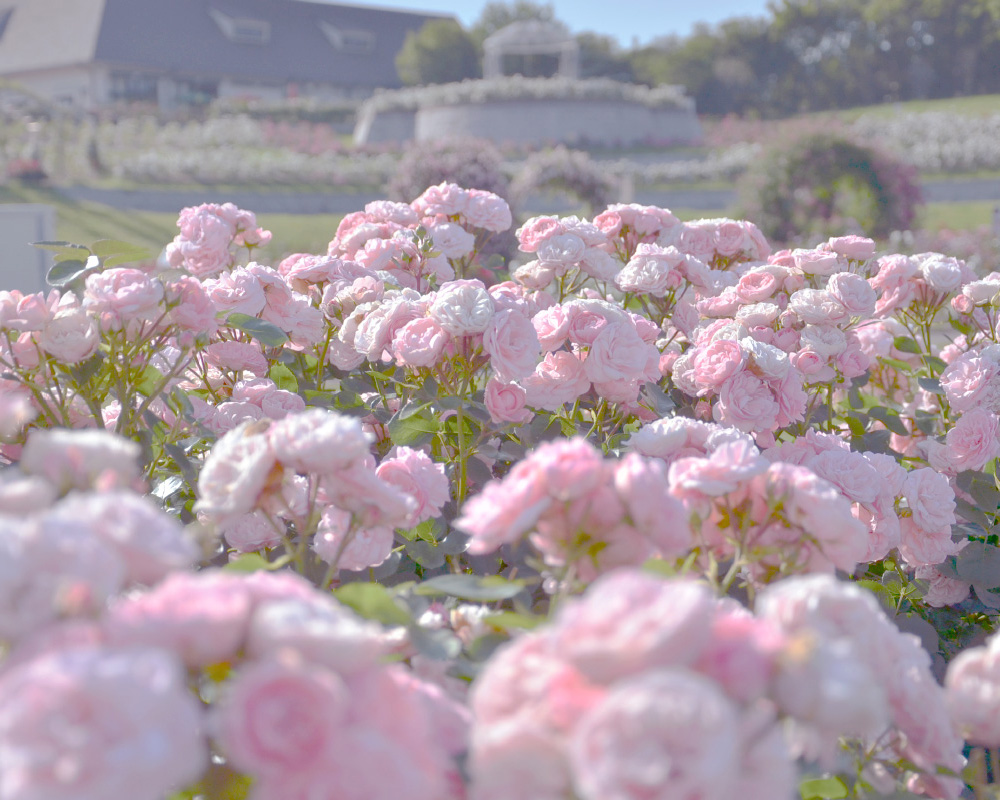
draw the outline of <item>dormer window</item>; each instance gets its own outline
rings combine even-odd
[[[363,55],[373,52],[375,47],[375,35],[368,31],[357,29],[347,29],[338,27],[325,21],[320,21],[320,27],[324,35],[333,47],[340,52]]]
[[[223,34],[231,41],[238,44],[247,44],[262,45],[267,43],[270,39],[271,26],[269,22],[250,18],[231,17],[216,9],[209,9],[209,13]]]

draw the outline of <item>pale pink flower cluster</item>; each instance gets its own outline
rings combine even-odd
[[[317,555],[336,568],[359,570],[380,564],[391,555],[394,527],[409,527],[414,521],[437,513],[442,503],[442,469],[413,452],[390,460],[380,476],[370,449],[370,438],[358,420],[322,409],[307,409],[273,422],[266,420],[242,423],[225,434],[210,451],[198,479],[199,511],[222,528],[230,544],[240,550],[271,546],[284,535],[285,522],[293,522],[302,535],[307,535],[309,518],[321,516],[312,546]]]
[[[590,580],[597,574],[622,565],[638,565],[652,557],[676,558],[686,553],[692,544],[690,527],[682,504],[671,496],[665,468],[660,462],[631,454],[617,461],[604,459],[598,450],[581,438],[541,445],[502,478],[486,484],[481,493],[467,501],[455,526],[471,534],[470,554],[488,553],[528,536],[532,545],[540,551],[547,566],[554,571],[570,571],[575,579]]]
[[[518,797],[578,797],[582,800],[660,798],[720,800],[737,797],[758,800],[791,797],[798,777],[773,691],[784,659],[794,653],[797,643],[781,634],[772,621],[754,617],[733,601],[716,599],[706,585],[680,580],[668,582],[635,570],[620,570],[597,579],[584,596],[564,603],[550,625],[515,639],[492,657],[472,686],[471,705],[474,718],[469,765],[471,800]]]
[[[544,289],[555,281],[577,271],[596,281],[611,281],[621,269],[622,264],[608,235],[594,223],[572,216],[561,218],[541,216],[528,219],[517,231],[520,251],[533,255],[534,259],[514,270],[513,278],[530,289]]]
[[[796,720],[796,747],[803,756],[833,763],[839,737],[845,734],[865,738],[876,759],[892,763],[904,758],[917,768],[907,780],[909,789],[932,797],[958,799],[963,787],[962,779],[941,774],[940,769],[960,774],[964,765],[963,742],[952,723],[943,689],[932,676],[930,657],[915,636],[898,631],[873,595],[859,587],[827,576],[811,576],[778,582],[767,588],[757,600],[756,614],[775,625],[785,637],[794,637],[799,644],[780,660],[775,683],[775,697],[781,710]]]
[[[615,252],[623,263],[629,261],[640,244],[653,244],[662,239],[669,238],[681,227],[681,223],[669,210],[653,206],[634,204],[613,204],[594,218],[594,225],[604,233],[612,244]]]
[[[743,262],[761,262],[771,254],[771,247],[757,226],[748,221],[719,218],[697,220],[683,223],[659,234],[658,239],[659,244],[671,245],[681,252],[716,269],[724,269]]]
[[[468,227],[494,232],[502,232],[508,230],[513,222],[511,211],[507,202],[494,193],[477,189],[464,189],[454,184],[445,182],[436,186],[430,187],[410,204],[412,209],[423,218],[443,218],[455,220]]]
[[[174,570],[190,568],[200,557],[199,549],[177,519],[164,513],[151,499],[133,492],[140,487],[137,444],[102,431],[34,430],[25,448],[19,470],[9,470],[0,486],[0,547],[3,551],[3,565],[0,569],[0,642],[16,642],[58,620],[96,614],[114,596],[129,587],[155,584]]]
[[[873,286],[882,293],[877,306],[878,313],[886,316],[915,304],[926,306],[942,306],[949,295],[961,292],[963,284],[974,282],[977,276],[964,262],[938,253],[924,253],[911,256],[895,254],[878,259],[877,270],[871,280]]]
[[[949,710],[954,724],[971,744],[992,748],[1000,746],[1000,637],[993,635],[986,641],[985,646],[971,647],[958,654],[949,664],[945,680],[946,693]]]
[[[668,469],[672,493],[683,501],[687,510],[699,520],[696,539],[722,559],[744,558],[751,579],[765,582],[777,576],[797,572],[833,572],[835,567],[849,572],[865,558],[868,548],[867,528],[853,517],[851,505],[836,486],[807,467],[780,461],[771,464],[748,440],[735,440],[717,446],[709,455],[678,457]]]
[[[708,324],[696,332],[692,346],[673,362],[670,368],[674,384],[685,393],[711,402],[712,416],[718,422],[735,427],[746,433],[772,431],[802,419],[806,408],[807,397],[803,389],[804,377],[785,350],[773,343],[774,337],[761,335],[764,330],[773,335],[773,330],[766,326],[755,326],[751,329],[741,321],[720,319]],[[762,341],[769,337],[773,342]]]
[[[254,778],[253,799],[324,796],[333,791],[349,800],[402,796],[441,800],[451,797],[458,774],[453,758],[465,750],[468,715],[462,707],[400,666],[382,662],[387,640],[379,627],[364,621],[301,578],[287,573],[238,574],[207,570],[198,574],[176,572],[152,590],[119,598],[100,620],[40,632],[14,649],[0,674],[0,758],[5,766],[0,778],[3,796],[99,799],[112,797],[159,798],[192,785],[209,765],[210,752],[222,753],[230,769]],[[188,686],[212,687],[196,698]]]
[[[271,232],[258,228],[255,215],[251,212],[239,209],[231,203],[221,204],[208,204],[186,208],[182,211],[178,220],[179,234],[166,249],[167,260],[172,267],[184,269],[198,278],[210,277],[234,265],[235,257],[232,252],[232,247],[245,247],[249,249],[266,244],[271,238]]]

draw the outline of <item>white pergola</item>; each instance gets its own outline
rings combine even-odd
[[[558,23],[534,20],[516,22],[499,30],[484,41],[484,58],[483,71],[485,79],[503,77],[503,57],[508,54],[515,55],[555,55],[559,58],[557,75],[575,80],[579,75],[579,45],[564,26]]]

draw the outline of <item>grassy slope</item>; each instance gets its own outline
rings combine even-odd
[[[176,233],[176,215],[134,211],[120,211],[98,204],[69,202],[48,189],[0,185],[0,203],[44,203],[57,207],[58,239],[85,244],[104,238],[118,238],[142,245],[157,253]],[[264,214],[259,217],[260,224],[274,233],[274,240],[262,255],[270,261],[292,252],[324,252],[341,218],[335,215],[300,215]],[[863,113],[889,116],[900,112],[937,111],[958,115],[983,115],[1000,111],[1000,95],[983,96],[889,104],[824,113],[850,121]],[[991,223],[993,203],[979,203],[930,204],[923,209],[921,224],[928,228],[968,229]],[[714,215],[708,212],[685,209],[672,209],[676,215],[686,220]],[[721,188],[716,183],[698,188]],[[933,176],[932,179],[959,176]],[[688,184],[684,188],[696,188]]]
[[[115,238],[146,247],[153,252],[159,252],[177,233],[176,214],[118,210],[100,204],[70,202],[50,189],[9,186],[0,186],[0,203],[41,203],[54,206],[57,211],[57,239],[87,245],[101,239]],[[292,252],[325,253],[328,241],[333,237],[340,219],[339,215],[311,215],[263,214],[258,217],[259,224],[274,233],[273,243],[265,248],[263,255],[269,260],[274,260]]]

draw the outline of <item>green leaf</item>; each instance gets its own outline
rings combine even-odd
[[[243,573],[250,573],[270,569],[270,563],[258,553],[248,553],[242,555],[227,564],[222,568],[227,571]]]
[[[455,659],[461,652],[462,643],[454,633],[446,629],[431,629],[413,625],[408,630],[408,637],[410,642],[418,651],[422,655],[433,660],[444,661]]]
[[[426,409],[420,413],[408,416],[404,418],[399,414],[394,415],[388,422],[388,432],[394,444],[407,446],[423,444],[429,441],[440,428],[440,422],[435,418],[430,416]]]
[[[105,358],[104,354],[98,351],[93,357],[82,363],[70,367],[69,372],[77,383],[81,387],[88,383],[100,370]]]
[[[142,246],[118,240],[108,239],[103,239],[91,244],[90,251],[103,259],[113,256],[120,256],[125,255],[134,256],[136,261],[148,258],[152,255],[148,249]]]
[[[838,777],[828,778],[807,778],[800,783],[799,790],[803,800],[839,800],[848,797],[849,791],[844,781]]]
[[[850,412],[844,417],[853,436],[860,437],[864,435],[868,419],[867,414],[859,414],[854,412]]]
[[[410,614],[398,603],[388,589],[380,584],[357,582],[343,585],[334,592],[336,599],[356,612],[364,618],[377,621],[387,625],[408,625],[413,622]]]
[[[33,242],[33,246],[46,250],[52,251],[56,253],[56,261],[73,260],[82,260],[86,261],[87,257],[91,255],[91,251],[85,246],[59,241]]]
[[[942,395],[945,393],[943,388],[937,378],[922,377],[918,377],[918,384],[923,390],[934,394]]]
[[[876,406],[868,410],[868,415],[872,418],[882,423],[891,432],[901,436],[909,435],[908,429],[897,411],[880,406]]]
[[[482,618],[484,623],[495,629],[505,631],[514,630],[532,630],[546,621],[546,617],[507,611],[502,611]]]
[[[878,360],[886,365],[904,373],[911,373],[913,366],[902,360],[886,356],[879,356]]]
[[[913,338],[902,336],[894,337],[893,345],[897,351],[906,353],[921,354],[922,350],[917,342]]]
[[[294,393],[298,393],[298,382],[293,372],[286,366],[282,364],[275,364],[270,370],[269,375],[270,379],[276,384],[279,389],[285,390]]]
[[[935,373],[939,374],[947,368],[948,364],[939,357],[927,355],[923,355],[922,358],[928,369]]]
[[[484,577],[467,574],[450,574],[432,578],[421,583],[415,587],[414,593],[423,596],[436,596],[445,595],[476,602],[493,602],[513,598],[525,588],[521,581],[510,581],[498,576],[488,576]]]
[[[955,569],[962,581],[987,589],[1000,587],[1000,548],[983,542],[974,541],[969,543],[956,555]]]
[[[662,388],[656,383],[650,382],[645,385],[644,390],[653,406],[653,410],[661,417],[667,417],[674,409],[677,405]]]
[[[987,530],[991,530],[995,523],[980,509],[961,498],[956,497],[955,501],[956,505],[956,512],[959,517],[969,522],[977,523]]]
[[[47,274],[46,279],[49,284],[54,287],[62,287],[70,283],[81,276],[90,268],[86,261],[74,260],[65,260],[57,263],[50,268]]]
[[[278,327],[271,323],[249,315],[237,312],[229,315],[226,320],[226,325],[247,333],[266,346],[275,347],[280,347],[288,341],[288,336]]]
[[[135,384],[135,389],[144,396],[148,397],[162,385],[163,375],[161,371],[151,365],[147,365],[143,370]]]
[[[856,584],[865,588],[875,594],[882,604],[888,609],[894,612],[896,605],[895,598],[890,590],[879,582],[867,579],[856,581]]]

